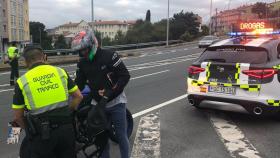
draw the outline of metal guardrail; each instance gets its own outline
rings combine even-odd
[[[145,48],[155,46],[161,46],[166,44],[166,41],[160,41],[158,42],[141,43],[133,44],[119,45],[109,46],[105,46],[101,48],[106,49],[107,49],[115,51],[126,50],[132,49]],[[45,50],[44,52],[49,56],[69,55],[77,55],[77,52],[74,51],[70,49],[57,49],[55,50]],[[170,45],[175,44],[181,43],[184,41],[178,40],[170,40],[169,43]]]

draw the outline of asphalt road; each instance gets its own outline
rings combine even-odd
[[[230,107],[223,110],[213,110],[208,108],[214,107],[221,109],[219,105],[205,104],[206,109],[196,109],[188,104],[186,100],[186,87],[187,67],[200,55],[198,54],[204,50],[198,49],[196,45],[190,45],[167,48],[157,48],[153,50],[139,51],[143,54],[138,57],[132,57],[123,59],[131,74],[131,80],[125,91],[129,102],[127,106],[135,118],[133,135],[130,139],[132,157],[151,157],[174,158],[206,158],[249,157],[278,158],[279,154],[280,140],[279,142],[280,130],[279,119],[276,117],[258,117],[250,116],[244,113],[243,109]],[[13,88],[8,85],[9,72],[0,72],[0,158],[16,158],[18,151],[18,145],[6,145],[7,129],[7,122],[11,120],[12,113],[10,108],[13,92]],[[118,157],[118,149],[116,144],[112,144],[112,157]],[[72,64],[63,66],[68,72],[73,73],[76,67]],[[231,112],[223,111],[229,109],[237,112]],[[25,71],[21,69],[21,74]]]

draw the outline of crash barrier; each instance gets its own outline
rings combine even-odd
[[[118,52],[118,53],[121,57],[134,56],[138,54],[139,54],[139,52],[133,50],[142,49],[153,49],[153,47],[158,46],[162,46],[166,45],[166,41],[160,41],[158,42],[140,43],[136,44],[118,45],[101,47],[104,49],[108,49],[113,50]],[[78,59],[77,52],[75,52],[70,49],[57,49],[55,50],[44,50],[44,51],[47,56],[48,62],[51,64],[61,64],[74,63],[78,61]],[[188,45],[197,44],[197,41],[191,42],[184,42],[180,40],[173,40],[169,41],[169,43],[170,48],[171,47],[179,45]],[[6,70],[9,68],[8,64],[4,64],[4,55],[6,59],[7,57],[5,53],[0,53],[0,71]],[[21,66],[22,68],[24,64],[22,54],[19,60],[19,61],[20,68]]]
[[[121,45],[107,46],[101,47],[104,49],[116,51],[119,51],[133,49],[144,48],[156,46],[161,46],[166,45],[166,41],[160,41],[158,42],[141,43],[131,44]],[[77,52],[74,51],[70,49],[57,49],[55,50],[44,50],[45,54],[47,54],[48,56],[52,56],[69,55],[77,55]],[[170,40],[169,43],[171,45],[181,43],[183,43],[183,41],[179,40]]]

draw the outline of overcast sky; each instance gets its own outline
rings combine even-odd
[[[91,16],[91,0],[29,0],[30,10],[30,21],[37,21],[41,22],[45,24],[47,28],[51,28],[62,24],[67,23],[70,21],[74,22],[78,22],[82,19],[90,22]],[[141,18],[144,19],[147,10],[150,9],[152,17],[151,18],[153,22],[154,22],[167,17],[167,0],[94,0],[95,16],[95,20],[133,20]],[[170,16],[181,11],[182,10],[187,11],[191,11],[203,17],[203,23],[207,23],[209,21],[210,9],[210,0],[170,0]],[[241,5],[254,3],[258,1],[265,2],[271,2],[275,0],[231,0],[230,9]],[[213,13],[216,7],[220,10],[228,9],[228,4],[229,0],[213,0]]]

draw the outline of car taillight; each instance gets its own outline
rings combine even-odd
[[[197,74],[205,71],[205,69],[203,68],[198,67],[194,66],[190,66],[188,69],[188,73],[191,74]]]
[[[254,77],[259,79],[263,79],[273,77],[273,75],[277,73],[277,70],[273,69],[259,69],[255,70],[244,70],[241,72],[251,77]]]

